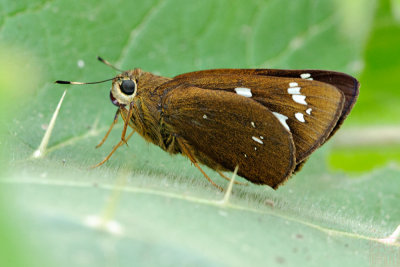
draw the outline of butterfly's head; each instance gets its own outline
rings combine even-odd
[[[126,71],[115,77],[112,81],[112,85],[110,93],[110,98],[112,103],[117,106],[122,106],[129,105],[133,100],[137,93],[137,86],[140,76],[142,72],[141,69],[134,69],[132,70]]]
[[[112,85],[110,93],[110,98],[112,103],[118,107],[122,107],[131,104],[137,93],[137,86],[139,78],[142,74],[142,70],[137,68],[132,70],[127,71],[123,71],[115,67],[105,60],[98,56],[98,60],[111,67],[117,70],[123,72],[113,78],[100,81],[92,82],[82,82],[68,81],[58,80],[54,83],[63,84],[71,84],[75,85],[92,84],[96,84],[106,82],[112,80]]]

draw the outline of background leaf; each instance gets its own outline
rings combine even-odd
[[[385,166],[389,164],[400,165],[400,135],[399,120],[400,110],[399,105],[400,93],[397,76],[400,71],[400,67],[398,63],[400,59],[400,38],[399,1],[380,0],[378,6],[370,36],[366,44],[364,59],[360,64],[365,65],[359,77],[362,85],[362,93],[359,98],[356,109],[352,113],[352,123],[355,131],[343,132],[343,140],[347,140],[343,146],[339,142],[329,159],[332,165],[343,170],[358,172]],[[349,138],[352,132],[357,132],[357,135]]]
[[[67,266],[194,265],[253,265],[362,266],[380,264],[383,259],[399,260],[399,243],[384,244],[377,239],[391,235],[399,223],[400,216],[397,204],[399,197],[399,169],[394,167],[368,173],[357,179],[350,179],[343,173],[333,173],[320,161],[329,154],[329,144],[315,153],[303,170],[276,192],[265,186],[235,186],[229,205],[221,206],[218,201],[223,198],[184,157],[171,157],[155,146],[146,144],[139,136],[134,136],[127,147],[122,147],[105,166],[92,170],[87,168],[100,161],[120,138],[120,124],[101,149],[93,149],[111,123],[115,109],[108,100],[109,84],[71,87],[68,91],[51,137],[49,150],[43,159],[33,160],[31,156],[39,143],[65,86],[55,85],[51,82],[58,79],[91,81],[112,77],[115,72],[96,62],[95,57],[100,55],[124,69],[139,67],[168,77],[193,70],[224,67],[237,68],[263,67],[278,68],[310,68],[333,69],[357,75],[363,66],[363,51],[371,25],[376,3],[363,1],[348,6],[341,1],[278,0],[264,1],[210,1],[161,0],[157,1],[4,1],[0,3],[0,52],[2,60],[0,82],[3,120],[2,135],[3,166],[2,193],[3,205],[8,211],[0,230],[9,229],[10,223],[16,228],[9,240],[20,240],[27,248],[12,246],[19,264]],[[206,172],[225,188],[227,183],[207,168]],[[106,229],[96,229],[96,223],[108,218]],[[357,14],[348,12],[348,8],[357,9]]]

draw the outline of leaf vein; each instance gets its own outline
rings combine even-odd
[[[258,66],[261,68],[268,66],[274,66],[278,62],[282,61],[284,57],[304,46],[305,41],[301,42],[300,46],[296,44],[298,40],[307,40],[316,35],[320,34],[325,31],[327,31],[330,27],[334,26],[337,16],[333,15],[325,19],[314,25],[309,26],[305,31],[292,38],[292,40],[288,42],[287,46],[279,53],[275,56],[266,60]]]
[[[164,7],[164,3],[166,3],[166,0],[159,0],[157,4],[152,7],[144,16],[140,22],[132,29],[127,40],[126,44],[124,44],[121,50],[121,53],[117,61],[116,60],[116,65],[121,65],[123,60],[125,59],[130,49],[135,45],[137,38],[138,35],[144,30],[147,25],[155,15],[156,14]]]
[[[328,235],[334,235],[380,243],[383,242],[381,238],[377,238],[355,233],[349,232],[328,228],[296,218],[275,213],[268,210],[261,210],[253,208],[230,203],[226,203],[223,208],[229,208],[233,210],[238,210],[255,213],[274,216],[297,223],[304,225],[327,234]],[[126,186],[118,186],[107,184],[99,184],[98,187],[107,190],[118,190],[131,193],[135,193],[155,195],[161,197],[167,197],[196,203],[205,205],[221,207],[220,200],[213,200],[183,195],[157,190],[140,187]],[[53,186],[64,186],[86,188],[93,187],[92,183],[79,182],[73,181],[38,180],[30,179],[1,179],[0,183],[17,184],[31,184]],[[385,243],[387,246],[400,247],[400,242],[395,242],[393,243]]]

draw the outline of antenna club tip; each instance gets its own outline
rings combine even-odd
[[[108,66],[118,71],[123,72],[125,71],[123,70],[122,70],[116,67],[111,64],[106,60],[99,56],[97,56],[97,59]]]
[[[71,84],[71,82],[70,81],[66,81],[58,80],[53,83],[60,84]]]

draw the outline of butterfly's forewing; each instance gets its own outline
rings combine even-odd
[[[339,119],[334,129],[330,134],[328,138],[332,136],[341,125],[353,107],[358,97],[360,84],[354,77],[340,72],[320,70],[296,70],[274,69],[213,69],[211,70],[207,70],[188,73],[180,75],[174,78],[181,78],[185,77],[188,78],[200,75],[254,75],[269,76],[293,78],[299,78],[307,80],[313,80],[327,83],[336,87],[345,95],[345,102]]]
[[[298,78],[283,78],[270,76],[234,74],[224,75],[216,75],[200,72],[188,78],[180,76],[174,79],[171,83],[189,84],[200,88],[218,91],[226,91],[232,94],[239,95],[243,101],[246,99],[257,102],[268,108],[276,118],[280,121],[284,128],[292,134],[296,150],[296,162],[299,163],[305,159],[318,147],[327,139],[336,125],[342,113],[344,101],[343,93],[335,87],[326,83]]]
[[[214,168],[233,170],[238,164],[239,168],[238,174],[254,183],[270,185],[273,189],[286,180],[292,173],[296,164],[294,154],[295,149],[291,135],[278,120],[266,107],[255,101],[230,92],[218,90],[210,90],[181,84],[174,88],[173,82],[162,99],[162,113],[163,120],[169,132],[184,140],[198,161]]]
[[[345,98],[345,102],[342,111],[341,115],[335,127],[328,138],[328,139],[337,131],[352,109],[358,97],[360,84],[359,84],[358,80],[351,76],[344,73],[331,71],[317,70],[287,70],[273,69],[269,70],[267,69],[261,70],[257,70],[258,75],[264,75],[282,77],[299,77],[308,80],[310,79],[330,84],[334,86],[340,90],[344,94]]]

